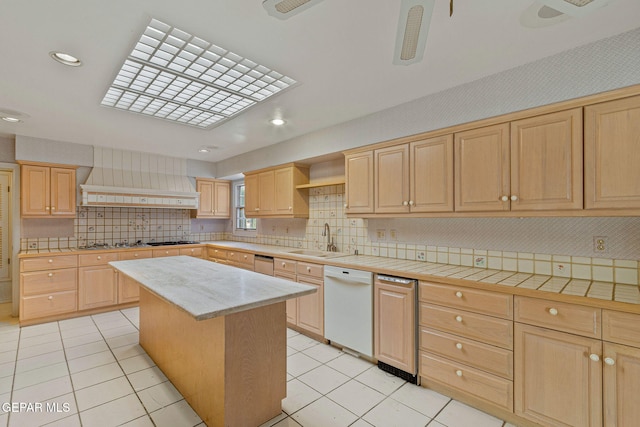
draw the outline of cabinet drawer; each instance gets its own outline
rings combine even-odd
[[[203,253],[203,248],[201,247],[197,247],[195,248],[184,248],[179,250],[179,254],[181,255],[185,255],[190,256],[201,258]]]
[[[298,275],[302,275],[309,276],[317,278],[323,278],[323,265],[297,261],[296,271]]]
[[[173,248],[169,249],[157,249],[153,250],[153,257],[161,257],[178,256],[180,255],[179,251],[181,251],[177,248]]]
[[[274,272],[274,277],[282,279],[284,279],[292,281],[296,281],[296,275],[295,273],[281,272]],[[289,301],[294,301],[297,299],[289,299],[291,300],[286,300]]]
[[[254,254],[248,253],[243,252],[229,251],[226,258],[230,261],[237,263],[253,266],[254,262]]]
[[[227,250],[215,248],[208,248],[207,251],[207,255],[210,259],[211,258],[226,260],[227,258]]]
[[[119,253],[119,259],[122,260],[127,260],[142,259],[151,258],[153,255],[152,250],[137,250],[133,251],[127,251]]]
[[[601,309],[540,299],[526,297],[516,296],[514,307],[514,319],[518,322],[539,326],[594,338],[601,338]]]
[[[64,291],[75,291],[77,288],[77,269],[72,268],[68,269],[64,269],[24,273],[21,273],[22,296],[26,296],[43,294]]]
[[[607,310],[603,310],[603,315],[602,320],[603,324],[602,331],[602,340],[639,347],[640,347],[640,315],[636,314],[626,313]]]
[[[483,372],[449,360],[425,353],[421,353],[420,358],[420,376],[428,380],[432,379],[449,387],[455,388],[478,399],[491,403],[505,409],[510,412],[513,410],[513,382],[508,380]]]
[[[118,261],[118,253],[112,253],[98,253],[84,254],[78,255],[78,266],[104,265],[111,261]]]
[[[513,322],[511,321],[451,308],[431,305],[422,303],[420,307],[420,324],[428,327],[451,333],[501,347],[511,350],[513,349]]]
[[[509,319],[513,319],[513,299],[512,295],[504,294],[469,288],[431,283],[427,282],[420,282],[420,300],[425,302],[459,308],[469,311]]]
[[[21,300],[21,305],[20,316],[21,320],[48,316],[76,311],[77,307],[77,291],[67,291],[42,295],[33,297],[26,297]]]
[[[77,255],[63,255],[61,256],[40,257],[32,258],[25,258],[20,260],[20,268],[21,272],[44,270],[77,267],[78,263]]]
[[[286,272],[291,273],[296,273],[296,270],[297,262],[291,260],[279,258],[274,258],[274,271]]]
[[[439,331],[426,328],[421,328],[420,333],[420,349],[426,351],[460,362],[507,379],[513,380],[513,355],[512,351],[488,345],[472,340],[460,337]]]

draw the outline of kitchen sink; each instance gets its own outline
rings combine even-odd
[[[289,251],[288,253],[293,254],[308,256],[317,257],[327,257],[333,254],[334,253],[321,251],[309,250],[302,249],[300,250]]]

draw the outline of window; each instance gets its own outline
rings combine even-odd
[[[245,186],[243,181],[239,183],[235,184],[234,188],[235,200],[235,224],[234,231],[256,231],[257,227],[257,222],[255,218],[245,218]]]

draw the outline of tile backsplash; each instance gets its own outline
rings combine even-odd
[[[329,242],[322,234],[328,223],[331,237],[340,252],[361,254],[411,260],[424,261],[598,281],[638,285],[640,250],[640,218],[449,218],[371,219],[347,218],[344,212],[344,184],[309,189],[310,219],[259,219],[257,235],[250,237],[234,236],[228,220],[192,220],[188,210],[121,208],[80,208],[74,223],[74,236],[67,238],[22,238],[22,249],[75,247],[99,243],[176,240],[229,240],[298,248],[324,250]],[[607,236],[606,251],[595,254],[593,250],[593,236]]]

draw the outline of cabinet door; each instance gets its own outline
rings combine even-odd
[[[304,276],[297,276],[297,282],[317,287],[317,291],[312,294],[297,298],[298,303],[297,312],[297,325],[313,333],[320,335],[324,335],[324,309],[323,286],[323,280],[313,278]]]
[[[410,143],[410,198],[409,203],[411,212],[453,212],[453,135],[445,135],[443,136]]]
[[[118,303],[122,303],[135,302],[139,301],[139,286],[137,282],[129,277],[123,274],[117,274],[118,278]]]
[[[415,373],[415,356],[416,350],[415,345],[415,290],[411,287],[406,287],[398,285],[392,285],[376,281],[374,287],[374,355],[378,360],[410,373]]]
[[[590,355],[601,355],[602,342],[598,340],[532,326],[515,323],[515,376],[514,380],[515,394],[515,414],[546,426],[578,426],[582,427],[602,425],[602,362],[590,360]]]
[[[404,213],[409,212],[409,146],[405,143],[404,145],[396,146],[380,149],[374,151],[374,176],[375,182],[374,187],[375,213]]]
[[[287,322],[293,325],[297,325],[298,311],[298,298],[294,298],[286,300],[286,316]],[[294,274],[283,272],[275,272],[274,277],[283,279],[287,280],[296,281],[296,275]]]
[[[618,208],[640,208],[640,138],[640,96],[602,103],[585,107],[585,129],[584,142],[585,164],[585,209]]]
[[[51,215],[63,217],[74,217],[76,212],[76,173],[75,169],[57,168],[52,167],[50,171],[51,187]]]
[[[505,123],[455,134],[454,146],[455,172],[455,211],[504,211],[509,210],[508,197],[510,193],[509,123]],[[507,197],[507,201],[503,201],[502,197]]]
[[[258,187],[259,186],[258,175],[256,174],[252,174],[250,175],[246,175],[244,180],[245,184],[245,215],[247,218],[254,217],[258,216],[259,193],[260,191]]]
[[[102,266],[98,267],[82,267],[78,269],[79,279],[78,306],[79,310],[82,310],[99,307],[113,305],[117,304],[117,273],[111,266]]]
[[[50,167],[31,165],[21,165],[21,212],[22,216],[46,216],[50,215]]]
[[[637,425],[640,418],[640,407],[637,403],[637,398],[640,394],[640,349],[611,343],[604,342],[604,349],[603,358],[604,363],[603,367],[604,423],[605,427],[628,427]]]
[[[196,191],[200,193],[200,197],[199,206],[197,212],[197,217],[210,217],[214,216],[214,182],[206,180],[196,180]]]
[[[214,181],[214,193],[213,191],[214,197],[214,216],[220,218],[229,218],[231,210],[230,209],[230,194],[231,190],[229,182],[221,181]]]
[[[275,214],[275,174],[273,170],[269,171],[258,173],[258,187],[259,191],[258,198],[258,214],[261,216]]]
[[[548,210],[581,209],[583,204],[582,133],[582,108],[577,108],[572,110],[559,112],[517,121],[511,123],[511,210]]]
[[[288,167],[280,169],[274,171],[274,182],[275,188],[274,192],[275,204],[275,213],[287,215],[293,213],[293,193],[294,189],[293,178],[293,168]]]
[[[373,151],[367,151],[369,152],[345,155],[345,211],[348,214],[365,213],[374,213],[374,170]]]

